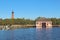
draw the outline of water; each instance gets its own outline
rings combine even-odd
[[[0,40],[60,40],[60,28],[58,27],[53,27],[55,28],[45,29],[46,28],[41,29],[31,28],[24,28],[12,30],[0,30]]]
[[[37,37],[36,35],[36,40],[60,40],[60,28],[56,27],[54,28],[48,29],[42,28],[44,29],[37,29],[36,33]]]

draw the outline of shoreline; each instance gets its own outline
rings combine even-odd
[[[35,25],[31,25],[27,24],[29,25],[0,25],[0,30],[3,30],[1,29],[5,30],[8,29],[6,30],[10,29],[8,30],[14,29],[25,28],[32,28],[37,27]],[[60,25],[52,25],[52,27],[60,27]]]

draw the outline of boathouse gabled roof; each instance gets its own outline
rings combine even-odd
[[[52,21],[50,19],[44,18],[40,18],[35,21]]]

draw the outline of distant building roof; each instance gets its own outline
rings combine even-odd
[[[35,21],[52,21],[50,19],[44,18],[40,18]]]

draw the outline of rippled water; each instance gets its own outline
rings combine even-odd
[[[60,28],[58,27],[53,27],[55,28],[45,29],[46,28],[41,29],[31,28],[24,28],[13,30],[0,30],[0,40],[60,40]]]

